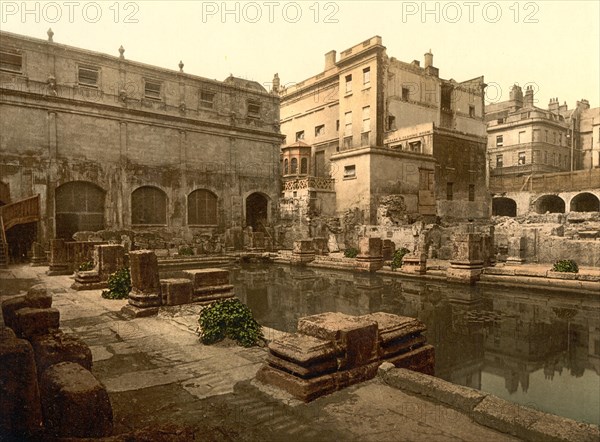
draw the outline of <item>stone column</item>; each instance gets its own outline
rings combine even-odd
[[[137,316],[141,316],[155,314],[161,304],[161,298],[160,283],[158,269],[158,262],[155,252],[148,250],[131,251],[129,255],[130,263],[131,284],[132,288],[129,297],[129,306],[124,307],[124,312]],[[147,310],[141,313],[140,309]]]
[[[31,266],[44,266],[48,264],[44,248],[39,242],[34,242],[32,245],[32,251]]]
[[[471,284],[478,280],[483,269],[482,248],[482,243],[483,239],[481,234],[477,233],[463,233],[455,235],[453,247],[454,247],[452,260],[450,262],[450,267],[447,272],[447,279],[453,281]]]
[[[356,259],[356,270],[361,271],[375,272],[383,267],[382,239],[378,238],[364,237],[359,240],[359,253]]]
[[[50,252],[51,250],[50,258],[49,271],[46,273],[50,276],[71,274],[72,272],[69,270],[68,255],[66,243],[63,239],[54,239],[50,241]]]
[[[389,261],[393,259],[393,256],[395,252],[395,244],[392,240],[386,239],[387,240],[383,240],[383,245],[382,252],[384,261]]]
[[[291,262],[292,265],[303,265],[309,262],[312,262],[315,258],[315,252],[313,242],[311,239],[300,240],[294,241]]]
[[[526,241],[525,237],[519,236],[508,237],[508,255],[507,259],[506,264],[511,265],[520,265],[525,262],[525,257]]]
[[[107,282],[110,275],[126,266],[125,259],[125,251],[124,246],[117,244],[109,244],[107,245],[99,245],[95,246],[94,255],[94,262],[95,266],[93,270],[85,271],[77,271],[75,277],[75,282],[71,287],[76,290],[85,290],[102,289],[107,287]]]

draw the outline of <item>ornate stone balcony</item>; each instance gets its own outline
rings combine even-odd
[[[291,179],[284,181],[284,191],[290,191],[307,189],[314,190],[326,190],[333,191],[334,187],[335,179],[330,178],[316,177],[309,176],[301,178]]]

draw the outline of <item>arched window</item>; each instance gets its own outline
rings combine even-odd
[[[288,159],[286,159],[288,158],[284,159],[284,175],[287,175],[288,173]]]
[[[149,186],[145,186],[137,189],[131,194],[131,221],[133,225],[163,225],[167,224],[166,220],[167,198],[165,192],[158,188]]]
[[[302,158],[301,160],[301,164],[300,173],[303,174],[307,174],[308,172],[308,162],[307,158]]]
[[[290,173],[293,174],[297,174],[298,165],[298,161],[297,158],[292,158],[291,161],[291,169]]]
[[[544,195],[537,199],[534,206],[536,212],[540,214],[551,213],[565,213],[565,202],[559,197],[555,195]]]
[[[217,225],[217,196],[208,190],[202,189],[198,189],[188,195],[188,225]]]
[[[55,189],[55,206],[56,238],[72,239],[72,235],[79,231],[96,231],[104,229],[104,219],[105,191],[93,183],[81,181],[77,181],[64,184]]]

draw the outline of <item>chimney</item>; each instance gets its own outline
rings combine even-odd
[[[429,67],[433,67],[433,54],[431,53],[431,49],[426,53],[424,55],[424,68],[426,69]]]
[[[558,112],[562,114],[568,110],[568,106],[565,100],[563,104],[564,105],[560,105],[558,110],[560,111]]]
[[[527,86],[524,99],[524,107],[533,107],[533,100],[534,94],[532,86]]]
[[[559,104],[558,98],[551,98],[548,106],[548,110],[553,113],[558,114],[560,105]]]
[[[512,106],[512,110],[517,110],[523,107],[523,95],[521,87],[515,84],[516,85],[513,85],[510,91],[509,98],[511,102],[513,102]]]
[[[577,102],[577,108],[581,108],[583,110],[589,109],[590,107],[589,101],[586,99],[582,99],[582,100]]]
[[[336,52],[337,51],[333,50],[325,54],[325,71],[326,71],[335,66],[336,62]]]
[[[280,88],[280,80],[278,74],[279,73],[275,73],[272,82],[272,92],[274,93],[278,93]]]

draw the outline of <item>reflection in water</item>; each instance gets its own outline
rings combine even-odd
[[[451,382],[483,390],[504,398],[546,411],[600,425],[600,325],[600,301],[568,295],[542,295],[524,290],[509,290],[400,279],[330,270],[280,266],[245,265],[232,270],[232,282],[237,296],[250,307],[259,323],[274,329],[293,332],[300,317],[330,311],[359,315],[380,311],[418,318],[426,324],[428,342],[436,347],[436,375]]]

